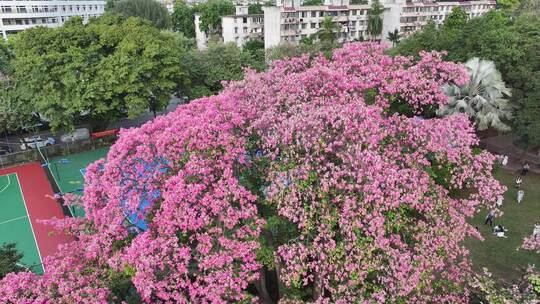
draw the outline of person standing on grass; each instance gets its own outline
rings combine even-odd
[[[523,182],[523,180],[521,176],[518,176],[516,180],[516,188],[518,188],[518,190],[521,186]]]
[[[527,174],[530,169],[530,165],[527,163],[525,163],[522,168],[521,175],[524,176]]]
[[[521,203],[522,199],[523,201],[524,194],[524,190],[520,189],[517,193],[517,202],[520,203]]]
[[[502,204],[503,202],[503,198],[504,199],[502,195],[500,197],[499,195],[496,203],[499,208]]]
[[[501,162],[502,166],[506,166],[508,163],[508,157],[505,153],[502,158],[502,161]]]
[[[536,222],[535,227],[534,225],[533,236],[537,237],[536,236],[540,235],[540,222]]]
[[[494,211],[492,210],[490,210],[485,219],[485,225],[487,225],[489,223],[490,226],[492,226],[494,217],[495,217]]]

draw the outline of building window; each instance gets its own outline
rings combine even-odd
[[[301,26],[302,29],[306,29],[307,27],[307,23],[302,23]]]
[[[247,34],[248,30],[247,26],[246,28],[245,26],[243,29],[243,34]]]
[[[2,12],[5,13],[11,13],[12,11],[12,7],[10,6],[2,6]]]
[[[238,32],[238,28],[236,26],[235,28],[235,34],[239,33]]]
[[[17,7],[17,12],[20,13],[26,13],[27,11],[25,6],[17,6],[16,9]]]
[[[246,24],[247,23],[247,19],[245,16],[243,19],[243,23]]]
[[[319,12],[319,17],[323,17],[324,16],[324,12],[322,11]]]
[[[315,29],[316,27],[316,23],[311,23],[311,29]]]
[[[311,17],[314,18],[317,16],[317,12],[316,11],[312,11],[311,13]]]

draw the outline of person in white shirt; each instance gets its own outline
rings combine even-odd
[[[504,200],[503,196],[498,196],[497,203],[496,201],[497,206],[501,206],[503,202],[503,198]]]
[[[505,153],[502,158],[501,164],[504,166],[506,166],[508,163],[508,157]]]
[[[521,176],[518,176],[516,180],[516,188],[520,188],[523,182],[523,180]]]
[[[517,193],[517,202],[520,203],[521,203],[522,199],[523,201],[524,194],[524,190],[520,189]]]
[[[505,229],[502,225],[498,225],[494,227],[493,232],[497,237],[506,238],[508,237],[505,234],[505,232],[509,230]]]
[[[534,225],[533,236],[537,237],[536,236],[540,235],[540,222],[536,222],[535,227]]]

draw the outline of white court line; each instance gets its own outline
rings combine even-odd
[[[22,219],[27,218],[26,214],[25,216],[23,216],[15,218],[1,222],[0,221],[0,225],[8,223],[14,221]]]
[[[2,189],[0,190],[0,194],[1,193],[7,189],[10,185],[10,175],[12,174],[6,174],[8,175],[4,175],[7,177],[8,181],[7,185]]]
[[[29,215],[27,207],[25,197],[24,199],[24,194],[22,190],[20,181],[16,172],[15,174],[19,187],[21,195],[21,196],[23,199],[24,205],[26,212],[30,225],[31,229],[34,239],[37,251],[38,251],[38,257],[39,255],[41,266],[42,264],[43,271],[45,274],[45,266],[43,263],[42,256],[37,241],[33,227],[31,219]]]

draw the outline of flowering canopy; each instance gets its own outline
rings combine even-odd
[[[46,274],[38,277],[28,273],[7,276],[0,284],[0,298],[16,302],[51,299],[56,302],[94,303],[120,301],[136,296],[146,303],[222,303],[247,301],[257,295],[248,285],[260,281],[265,269],[276,269],[278,280],[284,287],[280,293],[282,302],[352,303],[359,302],[397,303],[466,302],[468,294],[465,282],[470,271],[467,251],[460,243],[469,235],[480,236],[465,220],[473,215],[480,205],[494,207],[504,188],[491,176],[493,155],[472,149],[478,142],[468,118],[463,115],[426,119],[414,115],[428,116],[437,106],[448,102],[440,86],[449,83],[460,85],[468,80],[460,65],[442,61],[440,53],[423,53],[416,63],[410,58],[384,56],[382,45],[357,43],[335,51],[332,59],[303,57],[277,62],[266,74],[247,70],[244,81],[229,83],[220,95],[196,100],[137,129],[124,130],[106,159],[93,164],[88,170],[83,201],[88,219],[71,219],[54,223],[58,228],[71,231],[79,240],[63,247],[55,257],[46,260]],[[274,224],[277,220],[290,228],[286,234]],[[133,223],[145,217],[145,230]],[[261,253],[269,247],[270,262]]]

